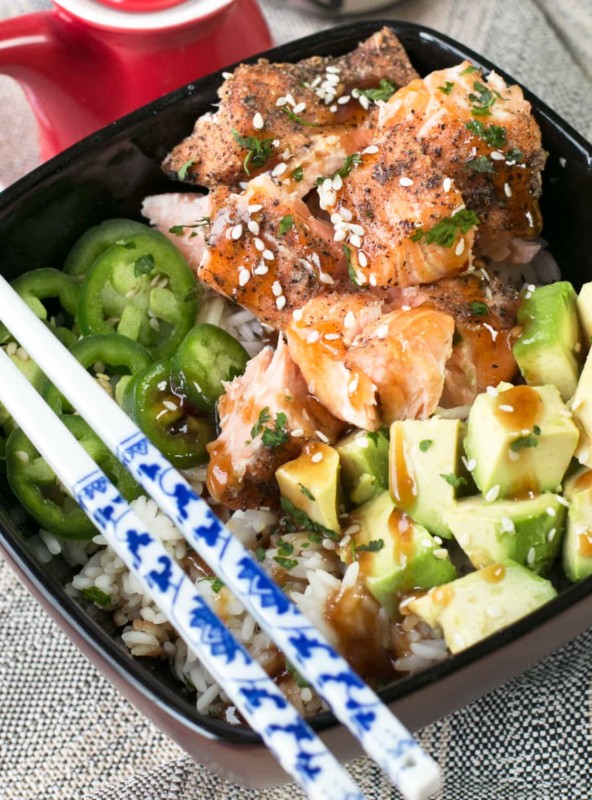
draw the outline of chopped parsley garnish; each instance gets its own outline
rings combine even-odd
[[[321,186],[328,177],[331,181],[338,176],[345,178],[352,172],[353,167],[361,163],[362,159],[360,153],[354,153],[347,156],[344,160],[343,165],[330,176],[321,176],[316,179],[316,185]]]
[[[139,257],[134,263],[134,276],[138,277],[152,272],[156,266],[156,262],[152,254],[146,254]]]
[[[489,308],[484,302],[474,301],[469,304],[471,311],[472,315],[477,316],[487,316],[489,313]]]
[[[517,452],[524,448],[530,448],[538,446],[539,442],[535,435],[525,435],[527,436],[522,436],[513,441],[510,445],[510,449],[515,452]]]
[[[506,129],[502,126],[493,124],[487,125],[478,120],[472,120],[466,123],[466,128],[489,145],[497,149],[504,147],[507,141],[507,136]]]
[[[473,85],[474,92],[469,94],[468,97],[472,106],[471,114],[476,117],[483,116],[491,116],[490,108],[494,105],[497,93],[492,92],[489,88],[479,81],[475,81]]]
[[[481,155],[467,162],[467,167],[477,172],[482,173],[487,173],[491,174],[495,173],[495,168],[493,163],[490,159],[485,156]]]
[[[195,163],[194,160],[188,160],[180,167],[177,173],[178,179],[182,181],[186,179],[188,171],[193,164]]]
[[[258,562],[262,562],[265,558],[266,551],[265,548],[261,547],[257,547],[255,551],[255,556]]]
[[[446,474],[441,473],[440,476],[450,485],[455,488],[467,485],[467,480],[463,477],[458,477],[452,473]]]
[[[377,552],[384,548],[384,539],[378,539],[376,540],[371,540],[366,544],[355,546],[355,553],[366,552]]]
[[[273,560],[280,565],[283,569],[288,570],[292,569],[298,565],[298,559],[292,559],[282,556],[273,556]]]
[[[304,511],[300,509],[284,496],[281,496],[281,507],[289,516],[293,518],[298,525],[304,530],[309,530],[335,541],[340,538],[340,534],[327,528],[320,524],[313,521]],[[323,540],[321,538],[313,538],[313,534],[309,534],[310,541],[317,543]]]
[[[292,173],[292,179],[296,182],[301,182],[303,179],[304,175],[302,166],[298,166]]]
[[[291,109],[286,106],[282,106],[281,111],[287,115],[289,119],[303,126],[316,127],[318,126],[318,123],[312,122],[304,119],[298,115],[294,113]]]
[[[199,579],[201,580],[210,581],[212,590],[217,595],[225,585],[221,579],[215,576],[206,576]]]
[[[421,452],[427,452],[432,445],[433,444],[433,440],[426,439],[419,442],[419,448]]]
[[[538,425],[534,425],[533,429],[533,433],[536,435],[540,435],[541,433],[541,429]]]
[[[312,501],[316,500],[315,496],[312,493],[304,484],[300,483],[298,485],[302,494]]]
[[[438,87],[441,92],[446,95],[448,95],[451,93],[455,83],[450,81],[446,81],[444,85]]]
[[[460,74],[461,76],[463,75],[470,74],[474,72],[478,71],[478,68],[472,65],[464,69]]]
[[[375,446],[378,446],[379,436],[379,432],[375,431],[369,431],[371,432],[367,432],[366,437],[368,440],[373,442]]]
[[[509,164],[519,164],[524,162],[524,154],[519,149],[514,147],[507,151],[505,155],[506,161]]]
[[[458,227],[464,235],[468,232],[470,228],[480,223],[479,217],[472,211],[467,209],[463,209],[452,216],[444,218],[438,221],[429,231],[425,232],[422,228],[418,228],[409,238],[413,241],[418,241],[423,238],[427,244],[435,243],[443,247],[449,248],[454,244]]]
[[[82,592],[82,596],[86,599],[102,607],[106,607],[112,604],[112,597],[94,585],[83,589]]]
[[[294,220],[292,215],[286,215],[281,218],[279,226],[279,234],[284,235],[292,228],[294,224]]]
[[[271,417],[269,411],[269,407],[265,407],[260,411],[258,419],[256,424],[252,427],[251,431],[251,435],[252,439],[256,438],[261,432],[265,423],[270,421]]]
[[[286,431],[287,415],[283,412],[279,412],[276,417],[273,429],[269,428],[264,428],[263,430],[262,441],[265,446],[272,447],[277,447],[286,443],[290,439],[288,432]]]
[[[265,165],[271,156],[273,151],[273,138],[258,139],[257,137],[251,136],[244,137],[233,127],[232,132],[233,136],[239,147],[248,151],[243,163],[243,167],[246,174],[250,176],[249,165],[257,167]]]
[[[281,539],[277,544],[279,554],[284,556],[292,554],[294,550],[294,546],[289,542],[284,541],[286,540]]]
[[[359,286],[360,284],[358,279],[357,274],[352,264],[351,257],[351,249],[346,243],[342,244],[342,249],[345,255],[347,263],[348,273],[350,279],[355,285]]]
[[[169,233],[179,236],[184,234],[186,228],[192,229],[196,228],[205,227],[210,224],[210,217],[202,217],[193,224],[175,225],[169,228]]]
[[[380,101],[388,101],[398,88],[398,86],[387,79],[382,78],[379,83],[379,87],[367,89],[358,89],[358,94],[364,96],[370,100],[375,102]]]

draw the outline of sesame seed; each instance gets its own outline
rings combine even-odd
[[[344,222],[341,213],[338,211],[336,211],[332,213],[330,219],[333,225]]]
[[[375,275],[373,274],[372,273],[369,277],[369,282],[371,286],[376,286],[377,284],[377,279]]]
[[[442,184],[444,192],[448,193],[451,190],[452,186],[452,179],[449,177],[445,177]]]
[[[282,310],[285,306],[287,301],[286,302],[286,298],[284,295],[280,296],[276,299],[276,306],[278,310]]]
[[[570,505],[569,501],[561,495],[556,495],[556,500],[562,505],[566,507],[569,507]]]
[[[253,241],[255,246],[257,250],[262,251],[266,250],[265,249],[265,245],[263,241],[259,238],[255,238]]]
[[[344,327],[346,328],[350,328],[354,326],[356,321],[354,313],[351,310],[346,313],[344,320]]]
[[[438,548],[440,549],[435,549],[433,552],[434,557],[435,557],[440,560],[444,560],[444,559],[448,558],[448,551],[444,548]]]
[[[348,393],[353,395],[356,391],[358,387],[359,381],[359,376],[357,373],[350,381],[348,384]]]
[[[268,249],[264,249],[262,253],[262,257],[266,260],[270,260],[268,261],[274,260],[274,256],[273,252]]]
[[[261,263],[254,270],[254,274],[258,276],[261,276],[266,274],[269,272],[269,268],[265,264]]]
[[[501,525],[502,531],[506,532],[511,533],[515,532],[515,525],[511,518],[505,516],[501,518]]]
[[[362,241],[360,236],[356,234],[352,234],[349,238],[349,241],[352,246],[358,248],[362,246]]]
[[[349,223],[352,220],[353,216],[352,212],[348,209],[344,207],[341,207],[339,212],[344,220]]]
[[[492,151],[490,154],[490,158],[495,161],[502,161],[506,158],[505,157],[501,152],[497,151]]]
[[[459,647],[464,647],[465,643],[465,641],[463,637],[459,632],[455,632],[453,636],[453,640],[455,644]]]
[[[176,411],[178,407],[177,404],[172,401],[168,400],[163,400],[162,404],[167,410],[172,411]]]
[[[466,466],[468,471],[471,472],[475,470],[477,466],[477,462],[474,458],[469,460]]]
[[[515,412],[514,411],[514,407],[512,405],[506,404],[500,404],[498,409],[504,412],[511,413]]]
[[[286,102],[294,107],[296,105],[295,100],[292,94],[291,93],[287,93],[286,96]]]
[[[406,312],[411,310],[411,306],[407,305],[402,305],[401,308],[401,310]]]
[[[339,97],[337,101],[338,105],[343,105],[349,102],[351,98],[350,97],[349,95],[344,95],[340,97]]]
[[[240,266],[238,275],[239,285],[240,287],[244,287],[249,281],[251,276],[249,270]]]
[[[287,171],[287,165],[284,163],[278,163],[273,169],[271,172],[271,176],[274,177],[278,177],[282,175],[283,173]]]
[[[550,506],[546,508],[546,512],[548,516],[553,517],[557,516],[556,515],[556,512],[554,508]]]
[[[18,460],[23,464],[28,464],[30,460],[30,458],[27,452],[20,450],[16,451],[15,450],[15,455]]]
[[[350,224],[349,227],[350,232],[356,235],[360,236],[364,236],[365,232],[365,230],[362,225],[356,224]]]
[[[312,455],[311,460],[314,463],[318,463],[322,461],[323,459],[323,453],[321,452],[317,452]]]
[[[301,321],[303,316],[303,312],[302,309],[295,309],[292,316],[295,321]]]
[[[340,68],[332,65],[330,65],[326,67],[326,73],[333,74],[339,74],[341,70]]]
[[[458,257],[459,256],[464,252],[465,246],[465,242],[464,238],[461,237],[459,240],[455,249],[455,253]]]
[[[501,614],[501,613],[498,607],[493,605],[488,605],[486,608],[486,613],[489,617],[494,618],[498,618]]]
[[[506,197],[510,198],[512,195],[512,191],[510,185],[506,182],[504,185],[504,192],[506,196]]]
[[[536,556],[536,552],[534,548],[535,547],[531,547],[528,552],[527,557],[527,563],[531,565],[534,561]]]
[[[281,142],[280,141],[279,139],[275,139],[272,141],[272,145],[277,148],[278,147],[279,147]]]
[[[466,207],[464,203],[462,203],[454,209],[450,216],[452,217],[459,213],[460,211],[465,210]]]
[[[404,176],[399,179],[399,184],[404,187],[408,187],[413,186],[414,182],[411,178]]]
[[[365,148],[362,152],[364,154],[374,154],[378,153],[379,149],[378,146],[374,145],[369,145],[369,146]]]
[[[323,194],[319,193],[319,204],[322,209],[325,210],[330,206],[334,205],[336,201],[336,196],[334,191],[328,190],[321,193]]]
[[[233,73],[227,72],[222,72],[222,77],[225,79],[229,79],[233,77]]]
[[[364,252],[360,250],[358,253],[358,260],[359,266],[363,268],[367,267],[368,263],[367,257],[365,253]]]
[[[343,185],[343,181],[340,175],[336,175],[332,180],[332,189],[336,191],[340,190],[341,189]]]
[[[279,296],[284,293],[281,285],[279,281],[275,280],[272,286],[272,292],[275,297]]]
[[[306,109],[306,104],[305,102],[301,102],[294,106],[293,111],[294,113],[298,114],[302,112]]]
[[[264,127],[264,121],[262,116],[260,112],[256,112],[253,118],[253,125],[255,129],[260,130]]]
[[[291,436],[295,438],[299,438],[303,436],[304,435],[304,431],[302,428],[298,428],[291,431]]]
[[[344,532],[344,537],[346,536],[350,536],[354,535],[359,532],[361,528],[359,524],[355,523],[354,523],[348,527]]]
[[[556,528],[553,528],[548,532],[547,537],[548,542],[552,542],[556,534]]]
[[[249,214],[257,213],[258,212],[262,209],[262,205],[260,204],[250,204],[252,205],[248,205],[248,210]]]
[[[336,113],[338,109],[338,106],[336,105],[331,105],[329,109],[331,113]]]
[[[260,227],[259,225],[256,221],[252,220],[248,222],[248,230],[256,236],[258,236],[258,235],[260,231]]]
[[[236,224],[231,230],[231,239],[236,240],[240,239],[243,233],[243,228],[242,224]]]
[[[336,333],[326,333],[323,338],[328,341],[332,341],[340,339],[340,335]]]
[[[315,430],[315,434],[319,439],[321,441],[324,443],[328,443],[329,439],[323,432],[319,430]]]
[[[383,324],[376,329],[375,334],[376,338],[381,339],[385,339],[388,334],[389,330],[389,328],[388,324]]]
[[[324,284],[329,285],[333,285],[335,282],[333,278],[329,274],[321,272],[319,275],[319,280]]]
[[[493,386],[489,385],[491,386],[487,386],[486,390],[487,394],[493,397],[498,397],[499,393],[498,389]]]
[[[360,105],[366,110],[368,110],[370,103],[369,99],[364,95],[360,95],[359,100]]]
[[[489,489],[485,495],[486,502],[494,502],[499,495],[500,489],[502,487],[498,484]]]
[[[284,106],[287,102],[287,100],[285,96],[280,96],[276,101],[276,106],[279,107]]]
[[[316,342],[320,338],[320,334],[318,330],[314,330],[308,335],[307,340],[307,344],[312,344]]]

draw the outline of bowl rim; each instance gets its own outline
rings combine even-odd
[[[389,27],[397,36],[414,35],[428,47],[432,45],[462,59],[468,59],[487,72],[494,71],[508,82],[519,85],[537,117],[544,117],[580,150],[592,173],[592,145],[566,121],[519,82],[471,49],[443,34],[425,26],[410,22],[381,19],[343,24],[278,46],[210,73],[195,81],[164,95],[102,128],[33,170],[0,193],[0,213],[8,211],[22,196],[75,163],[79,158],[117,138],[139,123],[146,122],[160,111],[190,96],[202,85],[209,83],[217,87],[222,80],[222,73],[233,70],[240,63],[252,63],[261,58],[277,61],[297,61],[305,54],[338,49],[341,41],[350,49],[383,27]],[[129,684],[151,702],[161,707],[167,714],[206,738],[246,745],[262,744],[260,737],[246,728],[236,728],[223,721],[200,714],[195,708],[191,715],[179,706],[181,683],[177,692],[164,685],[156,676],[130,669],[130,656],[113,638],[113,648],[105,650],[92,633],[105,632],[81,604],[72,603],[73,610],[62,608],[58,593],[44,583],[43,567],[21,541],[7,532],[8,512],[0,509],[0,552],[22,572],[51,608],[54,615],[73,627],[93,651]],[[379,693],[387,704],[412,696],[426,686],[462,670],[523,637],[544,623],[561,614],[592,594],[592,576],[566,588],[555,598],[533,613],[468,649],[416,674],[396,680]],[[331,712],[323,712],[310,720],[311,726],[320,731],[341,727]]]

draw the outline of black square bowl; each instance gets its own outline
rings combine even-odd
[[[42,266],[60,267],[69,248],[83,231],[109,217],[139,218],[140,203],[146,195],[181,188],[164,177],[158,165],[170,148],[190,132],[196,118],[210,108],[222,79],[220,71],[161,98],[105,128],[46,163],[0,194],[0,270],[10,280],[26,270]],[[92,662],[112,681],[134,705],[195,758],[234,780],[258,787],[283,782],[285,775],[253,732],[197,713],[193,697],[173,678],[166,664],[131,657],[118,638],[117,631],[107,614],[89,615],[88,610],[67,595],[64,588],[72,570],[58,558],[45,565],[38,562],[26,542],[36,526],[22,521],[5,481],[0,481],[0,549],[24,584]],[[565,589],[558,597],[533,614],[466,651],[419,674],[398,680],[381,694],[406,725],[415,730],[464,705],[527,668],[589,626],[592,615],[592,577]],[[549,157],[544,176],[543,214],[545,221],[544,234],[565,278],[577,285],[592,277],[592,146],[527,90]],[[488,71],[493,65],[445,36],[415,25],[395,22],[358,22],[281,46],[264,54],[269,60],[294,61],[316,54],[335,55],[346,53],[385,24],[399,36],[420,74],[451,66],[466,58]],[[328,712],[312,723],[343,760],[360,754],[358,745]]]

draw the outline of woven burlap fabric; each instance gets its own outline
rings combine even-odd
[[[5,564],[0,562],[0,800],[213,800],[286,800],[301,796],[293,786],[257,792],[230,785],[184,756],[180,749],[138,714],[73,646],[21,586]],[[522,676],[420,733],[420,739],[443,767],[446,785],[438,800],[592,800],[592,725],[591,718],[592,630]],[[592,0],[407,0],[382,12],[382,16],[418,21],[445,32],[481,52],[524,83],[587,136],[592,138]],[[0,184],[6,185],[37,164],[34,120],[19,89],[10,81],[0,78]],[[332,21],[263,0],[264,9],[278,43],[328,27]],[[359,759],[350,768],[368,798],[382,800],[398,796],[370,761]],[[1,0],[0,18],[50,6],[42,0]]]

